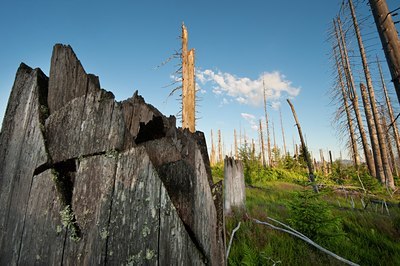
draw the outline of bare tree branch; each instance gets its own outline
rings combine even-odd
[[[231,237],[229,243],[226,255],[226,259],[227,261],[230,251],[230,250],[232,243],[234,235],[236,232],[240,227],[241,222],[239,222],[236,228],[233,229]]]

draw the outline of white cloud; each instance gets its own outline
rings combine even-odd
[[[273,101],[271,104],[271,105],[274,110],[278,110],[281,105],[281,102],[277,101]]]
[[[245,113],[241,113],[241,115],[244,119],[248,121],[252,121],[255,120],[255,116],[251,114]]]
[[[255,106],[259,106],[263,101],[263,80],[265,84],[266,93],[268,102],[272,102],[276,106],[277,100],[281,97],[283,93],[290,97],[294,97],[298,95],[301,89],[292,86],[292,83],[286,79],[286,77],[277,71],[269,73],[270,72],[265,72],[258,77],[260,78],[253,80],[246,77],[238,77],[231,74],[219,71],[215,72],[211,70],[207,69],[203,71],[197,71],[196,76],[198,81],[203,84],[210,83],[215,85],[211,91],[218,96],[223,94],[231,97],[241,104],[246,104]]]
[[[249,123],[251,128],[256,131],[258,130],[258,126],[257,124],[256,117],[254,115],[246,113],[241,113],[242,118],[243,118]]]

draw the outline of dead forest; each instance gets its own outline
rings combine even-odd
[[[389,7],[385,0],[344,0],[330,26],[326,37],[331,49],[327,59],[331,66],[331,87],[328,93],[336,112],[332,116],[332,127],[347,148],[339,158],[333,158],[331,150],[321,146],[318,154],[311,152],[301,122],[310,119],[295,111],[301,103],[285,98],[278,110],[272,110],[265,83],[262,89],[262,118],[257,119],[258,139],[250,138],[243,127],[225,133],[218,127],[204,134],[197,126],[199,93],[196,87],[196,52],[189,45],[189,30],[183,22],[180,31],[180,49],[173,57],[179,61],[178,86],[169,93],[179,92],[180,113],[176,116],[165,116],[136,92],[127,100],[117,101],[112,92],[102,89],[99,76],[87,73],[70,45],[54,44],[48,75],[23,63],[18,67],[0,134],[0,265],[279,265],[382,265],[397,265],[400,261],[400,189],[400,135],[398,126],[400,114],[400,40],[396,25],[400,22],[399,7]],[[283,120],[291,120],[297,137],[289,143]],[[279,113],[279,122],[271,120],[271,112]],[[291,117],[282,116],[282,108],[290,109]],[[225,142],[224,135],[233,137],[232,143]]]

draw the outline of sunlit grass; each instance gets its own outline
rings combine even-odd
[[[400,265],[400,209],[396,207],[389,207],[390,215],[380,206],[375,210],[374,206],[364,210],[359,196],[353,196],[354,210],[350,195],[327,190],[320,200],[325,200],[328,204],[335,216],[340,217],[342,221],[344,236],[338,241],[329,242],[328,249],[345,258],[362,265]],[[232,229],[237,225],[238,221],[242,221],[241,229],[236,233],[231,250],[229,261],[229,265],[271,265],[280,260],[282,265],[342,265],[342,263],[312,247],[306,243],[287,234],[272,230],[266,226],[256,224],[242,215],[226,218],[227,240],[229,240]],[[265,182],[261,188],[247,187],[246,192],[246,210],[249,216],[265,221],[268,216],[287,223],[289,218],[287,204],[293,199],[295,192],[308,189],[302,186],[288,182],[278,181]]]

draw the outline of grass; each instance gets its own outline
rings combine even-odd
[[[371,205],[364,210],[361,202],[362,194],[355,192],[351,195],[325,187],[319,200],[324,201],[334,217],[340,219],[341,230],[342,234],[329,241],[324,241],[323,246],[336,254],[361,265],[400,265],[400,207],[389,207],[390,217],[381,205],[377,208]],[[341,262],[325,254],[308,244],[285,233],[274,230],[266,226],[256,224],[243,213],[236,213],[233,217],[226,217],[226,227],[227,241],[229,241],[231,232],[238,222],[242,220],[242,225],[235,235],[228,262],[229,265],[344,265]],[[303,181],[301,175],[289,173],[291,178],[270,178],[269,181],[255,179],[251,186],[246,187],[246,211],[249,216],[265,222],[267,217],[274,218],[289,225],[290,218],[289,203],[294,201],[297,193],[309,189],[299,184]],[[377,189],[376,198],[385,198],[384,189]],[[395,196],[392,201],[398,202],[399,198]],[[353,198],[355,208],[352,207],[351,198]],[[280,170],[273,173],[286,173]]]

